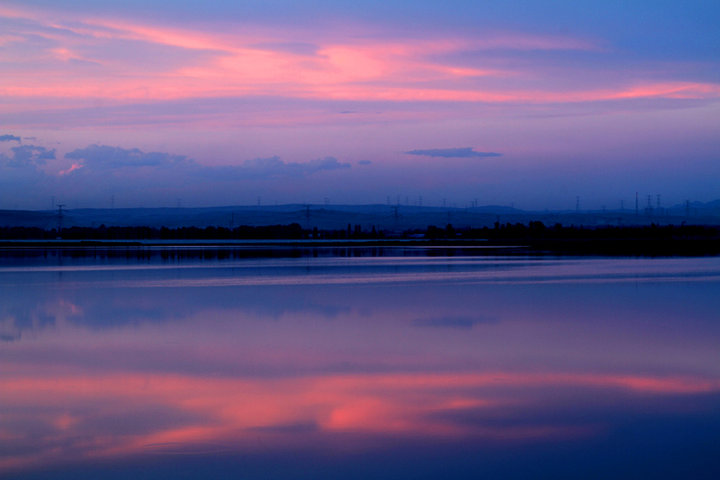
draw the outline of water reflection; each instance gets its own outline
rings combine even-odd
[[[323,257],[232,259],[213,263],[181,262],[169,268],[160,260],[122,265],[87,258],[72,265],[15,264],[0,268],[0,410],[0,469],[6,476],[127,476],[132,469],[153,465],[151,478],[203,474],[278,477],[368,476],[395,478],[441,475],[452,462],[454,477],[528,477],[539,464],[548,477],[606,477],[613,465],[661,476],[686,471],[701,475],[718,472],[719,462],[710,453],[720,432],[720,324],[717,320],[720,264],[717,259],[533,259],[498,257],[428,257],[393,255],[339,259]],[[529,463],[524,470],[512,459],[519,456]]]

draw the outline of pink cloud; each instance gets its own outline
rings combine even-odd
[[[64,170],[59,171],[58,174],[62,176],[66,175],[72,172],[80,169],[83,168],[83,164],[73,163],[70,167]]]
[[[437,58],[464,51],[496,49],[539,50],[571,49],[576,50],[598,50],[597,46],[583,39],[499,32],[472,39],[435,38],[429,39],[395,39],[339,41],[333,37],[322,38],[315,55],[302,55],[278,49],[254,46],[286,41],[289,34],[208,32],[195,29],[149,25],[125,20],[87,19],[69,26],[34,13],[5,9],[0,14],[8,16],[26,16],[39,24],[55,28],[58,33],[48,34],[59,44],[48,53],[60,61],[79,60],[102,63],[102,68],[89,75],[67,68],[53,71],[50,80],[36,68],[22,70],[0,80],[0,94],[13,97],[96,98],[127,101],[264,95],[302,98],[371,101],[432,101],[510,103],[555,103],[655,97],[668,98],[717,98],[720,94],[720,86],[709,83],[677,82],[656,82],[604,90],[587,90],[579,86],[564,93],[532,88],[532,76],[528,72],[448,63]],[[106,41],[132,40],[208,53],[171,70],[151,72],[129,59],[123,66],[101,58],[90,58],[77,52],[83,47],[95,45],[99,39]],[[469,88],[461,82],[467,79],[515,77],[525,81],[527,88],[479,87]],[[74,36],[59,33],[72,30]],[[430,82],[441,86],[427,87]]]

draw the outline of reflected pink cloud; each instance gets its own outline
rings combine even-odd
[[[0,432],[0,437],[23,442],[35,440],[38,448],[29,456],[6,457],[0,464],[4,470],[25,466],[86,458],[101,458],[142,454],[154,445],[220,444],[232,449],[245,448],[265,432],[271,433],[265,441],[294,442],[293,435],[281,435],[287,425],[313,425],[316,437],[340,432],[378,436],[414,436],[448,438],[471,437],[507,441],[571,437],[592,434],[597,425],[512,424],[504,425],[449,422],[440,413],[475,411],[499,412],[509,408],[520,411],[553,404],[542,392],[561,387],[609,392],[616,390],[655,396],[720,392],[720,382],[694,377],[661,377],[633,375],[490,372],[486,373],[325,375],[296,378],[208,378],[188,376],[125,373],[95,376],[5,377],[2,382],[5,425],[13,425],[30,414],[43,424],[43,442],[27,437],[34,434],[6,426]],[[184,412],[193,416],[169,426],[141,425],[133,415],[149,406],[155,406],[170,414]],[[103,411],[127,422],[127,434],[111,436],[92,429],[92,420]],[[41,445],[69,444],[78,435],[88,439],[74,451],[62,453]],[[566,394],[554,394],[555,401],[562,401]],[[74,455],[80,458],[60,458],[65,455]]]
[[[304,259],[248,259],[236,262],[126,264],[123,255],[115,266],[67,262],[4,268],[0,274],[36,288],[2,294],[0,321],[5,342],[0,350],[0,452],[0,472],[69,468],[96,463],[131,464],[159,455],[274,455],[297,450],[355,455],[381,451],[394,445],[465,446],[481,449],[551,448],[576,443],[595,445],[611,440],[631,422],[702,416],[720,394],[716,341],[716,278],[705,275],[718,264],[712,259],[609,260],[394,256],[312,259],[309,274]],[[282,280],[276,284],[198,286],[209,280],[251,277],[262,272],[290,276],[294,270],[302,286]],[[468,268],[479,273],[495,272],[493,282],[439,282],[444,270],[461,273]],[[313,284],[329,269],[353,281],[349,285]],[[363,282],[370,272],[405,278],[402,282],[369,285]],[[182,285],[146,288],[161,278],[182,280]],[[513,277],[514,282],[503,282],[498,271]],[[634,286],[624,281],[630,272]]]

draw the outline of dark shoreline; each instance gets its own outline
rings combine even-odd
[[[109,227],[85,228],[73,227],[62,230],[60,239],[57,231],[17,227],[0,227],[0,248],[6,252],[21,250],[111,250],[115,249],[218,250],[253,250],[260,251],[298,249],[423,248],[457,250],[468,250],[462,254],[545,255],[652,256],[709,256],[720,255],[720,227],[703,225],[599,227],[595,228],[556,225],[549,227],[538,221],[526,224],[497,224],[493,227],[455,229],[449,224],[443,228],[432,226],[426,228],[397,232],[382,230],[364,230],[358,225],[341,230],[304,229],[298,224],[257,227],[241,226],[234,229],[219,227],[184,227],[175,229],[144,227]]]
[[[206,256],[214,257],[223,256],[220,252],[243,251],[254,257],[273,256],[283,250],[305,251],[320,250],[347,250],[403,248],[442,250],[450,251],[454,255],[532,255],[603,256],[623,256],[644,257],[667,256],[690,257],[720,255],[720,241],[716,239],[677,239],[666,241],[650,242],[646,239],[605,239],[599,240],[577,239],[547,239],[516,242],[509,240],[502,242],[494,242],[483,239],[469,240],[424,240],[370,240],[348,241],[294,240],[274,240],[219,242],[210,240],[192,241],[177,240],[168,242],[142,241],[59,240],[55,241],[0,241],[0,255],[31,251],[39,252],[53,250],[77,254],[96,252],[162,251],[175,251],[175,255],[184,256],[182,252],[200,251]],[[344,257],[348,253],[339,253]]]

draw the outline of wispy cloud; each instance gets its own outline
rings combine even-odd
[[[0,135],[0,142],[15,141],[19,143],[21,143],[21,139],[20,137],[9,134],[3,134],[5,135]]]
[[[464,329],[470,329],[479,324],[486,324],[497,323],[497,319],[491,318],[486,318],[481,316],[475,317],[451,317],[439,317],[421,318],[413,320],[412,325],[420,327],[445,328]]]
[[[413,150],[405,152],[407,154],[421,156],[449,158],[475,158],[498,157],[503,155],[501,153],[491,152],[482,152],[476,151],[471,147],[460,147],[458,148],[424,149]]]
[[[500,60],[511,52],[588,52],[598,56],[605,49],[590,40],[569,36],[530,34],[525,32],[497,31],[462,37],[454,37],[436,32],[427,39],[393,37],[387,34],[354,38],[272,29],[237,32],[204,30],[192,25],[169,27],[146,22],[98,17],[74,18],[61,12],[51,16],[19,8],[0,10],[0,17],[5,17],[11,41],[4,54],[15,67],[14,75],[0,78],[0,95],[19,97],[105,98],[109,101],[165,100],[233,96],[279,96],[301,98],[404,102],[413,101],[436,101],[509,103],[588,102],[613,99],[648,98],[720,98],[720,84],[696,81],[638,80],[608,88],[591,88],[581,83],[559,90],[537,83],[538,73],[553,71],[554,65],[544,65],[541,59],[522,67]],[[468,52],[495,52],[490,56],[468,61]],[[562,81],[572,76],[565,70]],[[50,72],[54,81],[45,81]]]

